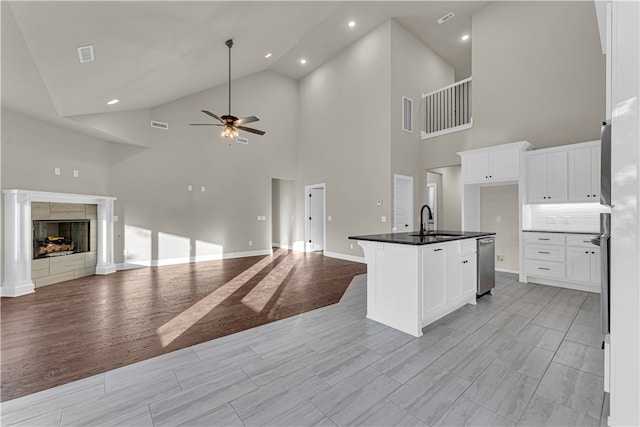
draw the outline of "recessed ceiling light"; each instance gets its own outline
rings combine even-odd
[[[307,63],[307,59],[303,58],[302,57],[299,61],[300,64],[305,65]]]
[[[354,20],[350,20],[347,24],[349,28],[354,28],[356,25],[356,21]]]
[[[117,99],[112,99],[114,100],[110,100],[107,104],[109,105],[113,105],[118,103],[120,101]]]
[[[461,39],[462,41],[466,41],[471,37],[467,34],[466,34],[462,36]]]
[[[272,53],[270,52],[266,54],[265,53],[265,58],[270,58],[272,55]]]

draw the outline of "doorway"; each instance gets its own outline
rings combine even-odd
[[[305,193],[306,203],[305,207],[306,231],[306,251],[321,251],[325,250],[326,228],[325,220],[326,216],[326,183],[305,186]]]
[[[394,200],[393,198],[394,219],[393,230],[399,232],[408,232],[414,230],[413,217],[414,219],[413,206],[413,177],[396,174],[394,174]]]
[[[438,230],[438,183],[428,183],[427,186],[426,202],[432,210],[433,222],[433,229]]]

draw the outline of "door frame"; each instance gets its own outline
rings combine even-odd
[[[311,234],[309,218],[310,208],[310,191],[313,189],[323,189],[322,206],[323,216],[322,220],[323,226],[323,237],[322,252],[326,251],[326,188],[326,183],[318,183],[316,184],[305,185],[304,197],[305,199],[305,233],[304,248],[305,252],[311,252],[312,250],[309,240]]]
[[[396,217],[395,213],[397,200],[396,197],[396,189],[398,181],[404,181],[409,183],[410,189],[409,195],[410,197],[408,209],[408,222],[410,222],[409,226],[408,231],[413,231],[414,229],[414,201],[414,180],[413,176],[410,176],[398,174],[393,174],[393,223],[392,227],[397,227],[396,222]],[[398,231],[403,231],[401,230],[395,230]]]
[[[426,188],[427,192],[426,196],[426,200],[429,201],[429,192],[432,187],[434,189],[434,193],[433,206],[429,205],[433,212],[432,213],[434,220],[434,229],[437,230],[438,228],[438,191],[439,191],[437,183],[428,183]]]

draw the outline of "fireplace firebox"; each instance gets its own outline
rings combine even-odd
[[[77,220],[33,220],[33,259],[69,255],[77,253],[88,252],[90,249],[90,220],[79,219]]]

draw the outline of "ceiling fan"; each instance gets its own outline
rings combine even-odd
[[[223,115],[220,117],[206,110],[200,110],[205,114],[216,119],[221,123],[201,123],[189,124],[193,126],[224,126],[221,136],[231,139],[236,139],[239,135],[238,129],[260,135],[265,135],[264,131],[243,126],[244,124],[259,121],[258,117],[252,116],[242,118],[238,118],[232,115],[231,114],[231,49],[233,45],[233,40],[229,39],[225,43],[229,50],[229,74],[228,95],[229,111],[227,115]]]

